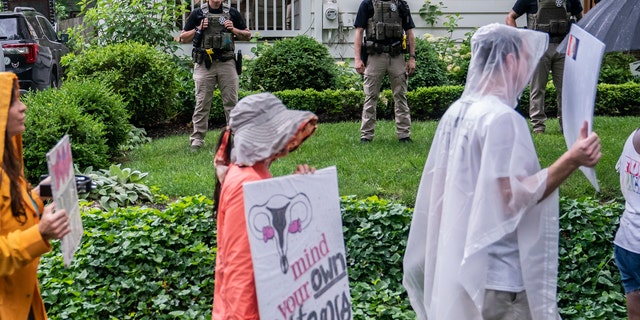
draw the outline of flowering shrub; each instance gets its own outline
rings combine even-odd
[[[468,32],[463,40],[459,42],[452,40],[450,36],[442,37],[444,36],[436,37],[427,33],[422,37],[427,41],[431,43],[437,53],[439,59],[445,67],[445,71],[447,80],[446,84],[455,85],[464,85],[466,79],[471,53],[470,39],[474,32]]]

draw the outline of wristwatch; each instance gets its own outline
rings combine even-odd
[[[410,54],[410,58],[411,57],[417,60],[417,58],[416,54]]]

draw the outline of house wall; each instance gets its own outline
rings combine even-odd
[[[466,0],[441,0],[443,4],[442,10],[443,14],[434,26],[427,24],[420,16],[418,12],[425,0],[408,0],[409,5],[416,28],[414,32],[417,38],[428,33],[437,36],[449,36],[445,24],[447,15],[459,14],[458,26],[451,36],[454,40],[462,40],[467,32],[471,31],[478,27],[491,23],[504,23],[507,14],[516,0],[492,0],[488,1]],[[355,33],[351,25],[345,25],[337,29],[323,29],[322,19],[315,19],[313,27],[313,36],[321,40],[329,48],[332,55],[336,58],[353,58],[353,41]],[[341,18],[346,17],[354,19],[361,1],[353,0],[310,0],[313,4],[313,11],[319,13],[323,12],[322,8],[332,1],[338,6]],[[526,19],[522,16],[517,22],[520,27],[526,24]],[[440,2],[435,0],[431,3]]]
[[[355,36],[353,24],[361,0],[293,0],[294,4],[293,22],[294,30],[252,30],[253,35],[258,34],[266,39],[270,39],[295,36],[304,34],[314,38],[326,45],[334,59],[353,59],[353,40]],[[471,31],[480,26],[495,22],[504,23],[507,14],[516,0],[488,0],[484,1],[472,0],[432,0],[433,3],[443,2],[443,14],[434,26],[428,25],[420,16],[418,12],[425,0],[407,0],[416,26],[414,33],[418,36],[423,36],[428,33],[437,36],[449,36],[445,24],[447,15],[459,14],[458,26],[450,36],[456,40],[462,40],[467,32]],[[256,43],[242,42],[237,42],[236,46],[245,55],[252,56],[251,49]],[[244,9],[246,1],[253,7],[254,1],[263,1],[263,0],[231,0],[231,5],[236,6],[240,1],[240,10]],[[326,18],[324,12],[330,9],[337,9],[337,17],[332,20]],[[183,52],[191,53],[191,45],[183,45]],[[517,20],[518,26],[523,26],[527,21],[522,17]]]

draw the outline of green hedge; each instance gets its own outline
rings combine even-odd
[[[86,208],[83,212],[84,238],[68,270],[63,265],[59,241],[53,241],[53,251],[42,258],[39,271],[43,297],[51,319],[202,319],[210,317],[214,280],[216,226],[211,216],[211,200],[203,195],[180,198],[165,208],[131,207],[103,212],[95,208]],[[354,319],[416,319],[402,284],[402,263],[413,210],[397,203],[372,197],[365,199],[341,197],[341,207]],[[574,200],[561,197],[558,291],[559,308],[563,319],[622,319],[626,316],[624,295],[617,269],[614,263],[612,241],[624,206],[619,202],[601,203],[589,198]]]
[[[322,91],[297,89],[274,92],[289,108],[316,112],[322,122],[351,121],[356,121],[360,119],[364,96],[363,91],[349,90],[326,90]],[[595,104],[595,114],[605,116],[640,116],[640,83],[629,82],[624,84],[599,84]],[[406,93],[413,120],[438,120],[452,103],[459,98],[464,90],[464,86],[439,86],[435,87],[423,87]],[[394,115],[393,98],[391,90],[383,90],[378,103],[377,114],[378,119],[393,119]],[[225,120],[219,91],[215,91],[210,118],[213,123],[224,124]],[[556,95],[554,86],[550,84],[546,87],[545,105],[549,116],[555,116],[557,112]],[[529,91],[528,86],[522,94],[517,109],[523,116],[528,117]],[[258,91],[240,91],[240,98]]]
[[[71,54],[64,56],[62,62],[67,69],[67,77],[72,78],[97,78],[110,87],[124,99],[131,116],[130,123],[137,127],[151,126],[167,122],[179,112],[178,91],[182,88],[178,78],[184,78],[183,74],[175,71],[180,69],[176,62],[169,54],[163,53],[148,45],[132,42],[125,42],[101,47],[92,47],[77,55]]]
[[[613,242],[624,207],[623,200],[601,203],[589,197],[574,199],[561,198],[560,234],[558,280],[558,305],[563,319],[626,319],[625,297],[618,269],[615,263],[613,253]]]
[[[24,102],[28,107],[25,123],[26,129],[23,135],[25,171],[27,179],[33,183],[39,182],[39,176],[48,173],[46,154],[66,133],[70,136],[71,147],[74,163],[84,168],[90,166],[100,168],[108,166],[110,160],[109,156],[109,149],[106,138],[108,129],[105,123],[97,120],[98,118],[86,109],[82,99],[76,99],[76,96],[67,94],[67,90],[47,90],[38,92],[29,93],[22,98]],[[100,96],[100,86],[92,86]],[[109,96],[108,91],[102,91],[102,95]]]
[[[165,210],[143,207],[130,207],[103,212],[97,209],[87,209],[82,214],[84,234],[81,244],[68,269],[64,267],[58,240],[54,242],[54,250],[42,258],[40,267],[42,294],[50,319],[204,319],[211,314],[214,279],[213,275],[215,254],[215,223],[211,216],[211,201],[204,196],[184,197],[168,206]]]

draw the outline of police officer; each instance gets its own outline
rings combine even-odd
[[[193,125],[193,131],[190,137],[191,150],[195,151],[203,146],[206,133],[208,129],[208,122],[214,89],[216,84],[220,90],[225,114],[228,124],[229,114],[238,100],[239,81],[234,58],[235,40],[248,41],[251,37],[251,33],[240,13],[234,8],[222,3],[224,0],[209,0],[191,12],[178,39],[179,43],[188,43],[193,41],[194,75],[196,104],[192,119]]]
[[[360,5],[354,25],[356,30],[354,43],[355,51],[355,67],[357,72],[364,75],[364,84],[365,100],[362,114],[361,135],[361,142],[365,143],[373,140],[376,120],[376,108],[382,80],[388,73],[393,93],[396,128],[398,138],[400,142],[412,142],[410,136],[410,112],[407,101],[406,95],[408,84],[408,76],[414,74],[416,61],[415,48],[414,23],[412,19],[408,5],[405,0],[363,0]],[[409,53],[409,59],[405,62],[405,53]]]
[[[561,110],[564,63],[564,54],[556,51],[558,45],[570,31],[570,25],[574,16],[576,21],[581,19],[583,8],[580,0],[517,0],[512,9],[506,17],[506,24],[515,27],[517,18],[526,13],[527,17],[527,28],[549,33],[549,47],[541,59],[533,75],[530,85],[530,108],[529,112],[534,134],[544,133],[546,128],[545,123],[547,118],[544,105],[546,86],[550,70],[557,95],[558,116],[560,123],[560,128],[562,132]]]

